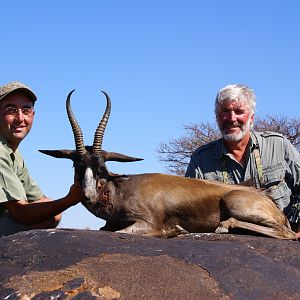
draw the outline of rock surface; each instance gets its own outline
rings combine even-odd
[[[143,299],[291,299],[300,299],[300,243],[295,241],[286,241],[269,238],[243,235],[197,234],[190,234],[170,239],[150,238],[102,231],[59,229],[53,230],[37,230],[20,233],[0,239],[0,299],[35,299]]]

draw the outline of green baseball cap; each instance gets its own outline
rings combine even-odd
[[[28,87],[22,83],[21,82],[13,81],[15,82],[11,82],[2,86],[0,86],[0,100],[2,99],[12,92],[17,90],[21,90],[28,94],[30,97],[33,103],[37,100],[37,98],[33,91]]]

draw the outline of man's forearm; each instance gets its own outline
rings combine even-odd
[[[68,195],[67,196],[57,200],[52,201],[51,199],[43,198],[38,201],[29,203],[25,200],[13,201],[9,201],[4,204],[5,206],[16,221],[27,225],[31,225],[45,220],[53,217],[61,213],[65,210],[79,202],[75,197]]]

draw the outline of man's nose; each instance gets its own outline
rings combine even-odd
[[[19,121],[23,121],[24,119],[24,115],[21,109],[18,109],[17,112],[16,117]]]
[[[237,120],[236,115],[234,111],[230,111],[228,114],[228,118],[232,121],[236,121]]]

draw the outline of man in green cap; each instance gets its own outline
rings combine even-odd
[[[80,186],[76,183],[72,185],[68,194],[63,198],[53,201],[45,196],[30,175],[25,164],[18,147],[21,142],[31,130],[35,114],[34,105],[37,98],[33,91],[21,82],[12,82],[0,87],[0,236],[4,236],[31,229],[46,228],[55,228],[59,223],[61,219],[61,213],[68,208],[80,202],[82,198]]]
[[[255,95],[252,89],[244,85],[238,84],[224,86],[218,93],[215,102],[215,114],[222,138],[196,149],[192,155],[186,173],[186,177],[213,180],[231,184],[236,184],[246,181],[252,182],[257,188],[264,188],[269,190],[274,201],[277,205],[285,214],[289,220],[292,228],[295,232],[300,232],[300,200],[300,154],[290,142],[280,134],[272,132],[257,132],[251,131],[254,118],[256,103]]]

